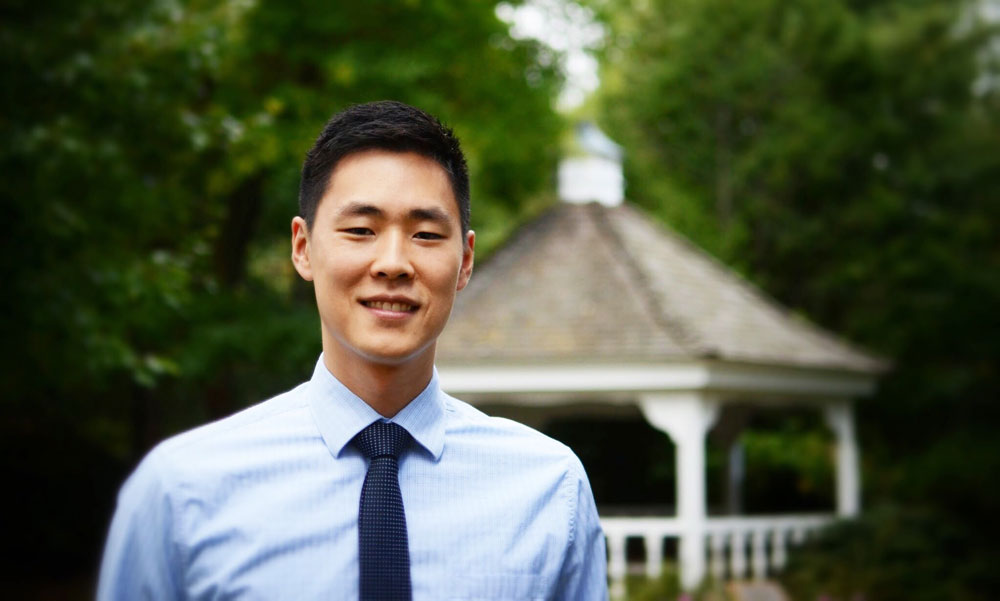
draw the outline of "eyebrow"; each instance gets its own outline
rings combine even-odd
[[[341,216],[376,216],[380,217],[383,216],[383,211],[372,205],[359,202],[352,202],[339,210],[338,213]]]
[[[450,225],[450,220],[448,214],[444,211],[438,208],[418,208],[410,211],[408,215],[409,219],[416,221],[426,221],[435,222],[445,226]]]
[[[436,207],[431,207],[427,208],[419,208],[411,209],[407,215],[408,220],[415,221],[428,221],[438,223],[444,226],[450,225],[450,219],[448,214],[444,211]],[[379,207],[361,202],[353,202],[340,209],[339,215],[347,217],[354,216],[370,216],[382,218],[386,215]]]

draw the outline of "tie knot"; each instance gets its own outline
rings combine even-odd
[[[376,421],[361,431],[353,440],[356,447],[370,460],[376,457],[391,456],[397,459],[400,454],[409,444],[410,437],[407,431],[397,424],[390,422]]]

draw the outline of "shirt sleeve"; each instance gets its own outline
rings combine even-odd
[[[175,517],[170,497],[154,456],[155,451],[140,464],[123,486],[119,494],[115,513],[110,528],[101,565],[97,596],[97,601],[179,600],[183,598],[176,577],[178,562],[173,533]]]
[[[600,524],[592,491],[582,465],[576,460],[578,470],[576,504],[573,523],[571,527],[571,538],[568,556],[561,575],[556,599],[570,601],[608,601],[608,588],[606,571],[607,565],[604,534]]]

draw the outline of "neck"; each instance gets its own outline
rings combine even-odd
[[[345,356],[333,349],[324,348],[324,364],[331,374],[353,393],[363,400],[383,417],[390,418],[398,413],[426,388],[433,374],[433,364],[434,348],[430,347],[420,356],[399,364],[387,364],[374,362],[357,356]]]

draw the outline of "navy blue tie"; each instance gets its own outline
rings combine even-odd
[[[407,431],[395,423],[378,421],[361,431],[353,440],[354,444],[370,461],[361,494],[359,510],[359,539],[360,601],[410,601],[412,597],[407,532],[404,510],[398,479],[398,457],[411,440]]]

